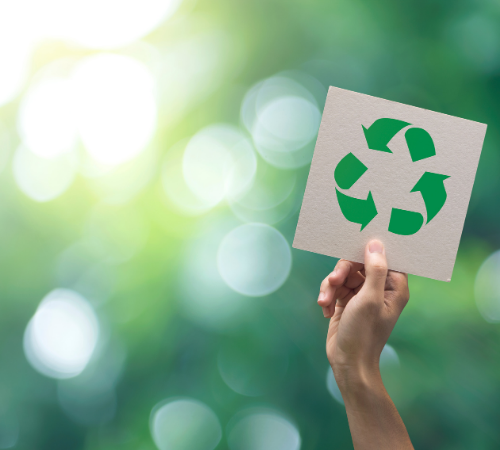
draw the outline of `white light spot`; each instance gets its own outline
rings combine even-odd
[[[153,439],[159,450],[213,450],[218,444],[222,436],[222,430],[218,419],[214,412],[206,405],[193,399],[185,398],[179,398],[160,403],[154,407],[151,415],[150,428]]]
[[[477,274],[474,287],[476,304],[482,317],[488,322],[493,323],[500,323],[500,250],[495,252],[486,259],[481,266]]]
[[[288,96],[284,97],[280,97],[266,104],[259,112],[253,135],[257,142],[262,138],[266,144],[266,139],[274,139],[282,141],[285,145],[284,149],[297,150],[312,140],[317,133],[320,119],[320,113],[316,105],[310,101],[300,97],[294,96]],[[264,133],[268,133],[267,137]]]
[[[17,150],[14,156],[13,163],[13,171],[16,182],[20,189],[29,197],[38,202],[45,202],[56,198],[65,192],[70,186],[75,178],[76,170],[76,162],[74,154],[66,154],[49,159],[44,158],[36,155],[21,145]]]
[[[196,196],[193,192],[187,185],[183,174],[182,159],[187,141],[181,141],[174,145],[169,151],[165,157],[163,164],[161,178],[163,189],[168,200],[169,206],[173,206],[178,211],[185,215],[191,216],[200,215],[208,211],[212,206]]]
[[[24,348],[27,359],[35,369],[41,373],[50,377],[63,379],[76,376],[82,372],[90,360],[96,347],[99,334],[99,326],[94,311],[86,300],[74,291],[63,289],[56,289],[48,294],[41,302],[35,314],[28,324],[24,337]]]
[[[299,450],[301,446],[301,438],[298,430],[290,421],[281,414],[272,410],[266,409],[259,409],[236,417],[232,422],[228,436],[228,445],[230,450]]]
[[[256,170],[257,163],[253,148],[249,141],[237,128],[227,125],[213,125],[198,132],[189,142],[184,153],[183,164],[183,172],[186,183],[193,193],[201,200],[208,205],[214,206],[225,198],[238,198],[251,186]]]
[[[240,326],[241,322],[247,318],[249,313],[249,308],[252,304],[247,297],[241,295],[230,289],[220,276],[217,266],[217,256],[218,246],[228,228],[232,227],[233,223],[227,223],[217,220],[215,224],[203,227],[202,236],[196,239],[192,239],[184,254],[181,273],[179,280],[181,287],[179,299],[179,305],[183,314],[190,320],[205,328],[221,330],[233,329]]]
[[[308,90],[297,81],[282,75],[277,75],[257,84],[249,90],[242,104],[241,114],[242,120],[252,136],[257,150],[264,159],[271,164],[281,168],[294,168],[302,166],[310,162],[314,146],[314,140],[318,131],[321,115],[316,99]],[[317,82],[309,77],[307,82]]]
[[[19,130],[25,146],[35,154],[41,157],[52,158],[70,151],[75,147],[77,140],[77,132],[72,107],[71,84],[66,79],[55,78],[42,81],[32,86],[23,99],[19,113]]]
[[[139,61],[129,57],[115,54],[99,54],[85,59],[76,67],[73,77],[77,125],[84,144],[91,157],[103,164],[116,165],[132,159],[145,149],[150,142],[155,132],[157,111],[155,97],[155,86],[154,81],[147,67]]]
[[[219,247],[217,259],[219,272],[226,283],[237,292],[250,296],[264,296],[276,291],[287,280],[291,267],[291,253],[289,245],[280,232],[273,228],[263,224],[254,223],[243,225],[234,229],[224,238]]]
[[[0,8],[0,107],[14,99],[21,90],[29,74],[30,62],[33,42],[29,27],[26,23],[28,18],[26,7],[20,0],[14,2],[0,1]]]
[[[121,47],[131,43],[150,33],[175,12],[182,1],[179,0],[45,0],[44,4],[45,8],[41,9],[44,21],[42,31],[46,36],[60,38],[71,41],[86,47],[107,49]]]

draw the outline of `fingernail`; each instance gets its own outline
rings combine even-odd
[[[369,252],[372,253],[383,253],[383,245],[380,241],[376,240],[372,241],[371,241],[369,245]]]
[[[318,300],[319,301],[317,302],[322,301],[326,299],[326,294],[324,292],[320,292]]]

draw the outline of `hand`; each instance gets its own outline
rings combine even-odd
[[[324,317],[331,317],[327,339],[327,355],[340,387],[342,382],[342,368],[351,368],[360,371],[378,371],[380,355],[399,317],[409,298],[407,274],[387,270],[385,250],[381,241],[373,240],[365,248],[365,264],[341,260],[337,264],[334,271],[322,281],[318,303],[323,309]]]
[[[395,406],[384,387],[379,368],[379,359],[384,346],[409,298],[407,275],[393,271],[388,271],[384,247],[380,241],[373,240],[365,248],[365,264],[340,260],[335,269],[322,283],[318,303],[322,306],[325,317],[331,317],[327,338],[327,355],[344,400],[355,450],[414,450],[403,422]]]

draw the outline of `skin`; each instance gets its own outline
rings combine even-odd
[[[344,400],[354,446],[355,450],[409,450],[413,448],[405,426],[397,410],[383,384],[379,368],[380,355],[401,313],[409,299],[408,279],[406,274],[388,270],[385,250],[381,241],[373,240],[365,248],[365,264],[341,260],[337,264],[334,271],[324,279],[321,285],[318,303],[322,308],[324,316],[330,319],[326,345],[327,355],[339,388]]]

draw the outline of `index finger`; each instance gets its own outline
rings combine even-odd
[[[328,308],[331,303],[335,300],[335,293],[338,288],[344,285],[349,278],[349,276],[358,272],[363,266],[363,264],[344,260],[339,260],[333,272],[325,278],[320,289],[320,295],[317,303],[324,308]]]
[[[364,264],[341,259],[338,262],[333,272],[328,276],[328,280],[331,286],[340,286],[344,283],[348,276],[357,272],[363,269]]]

